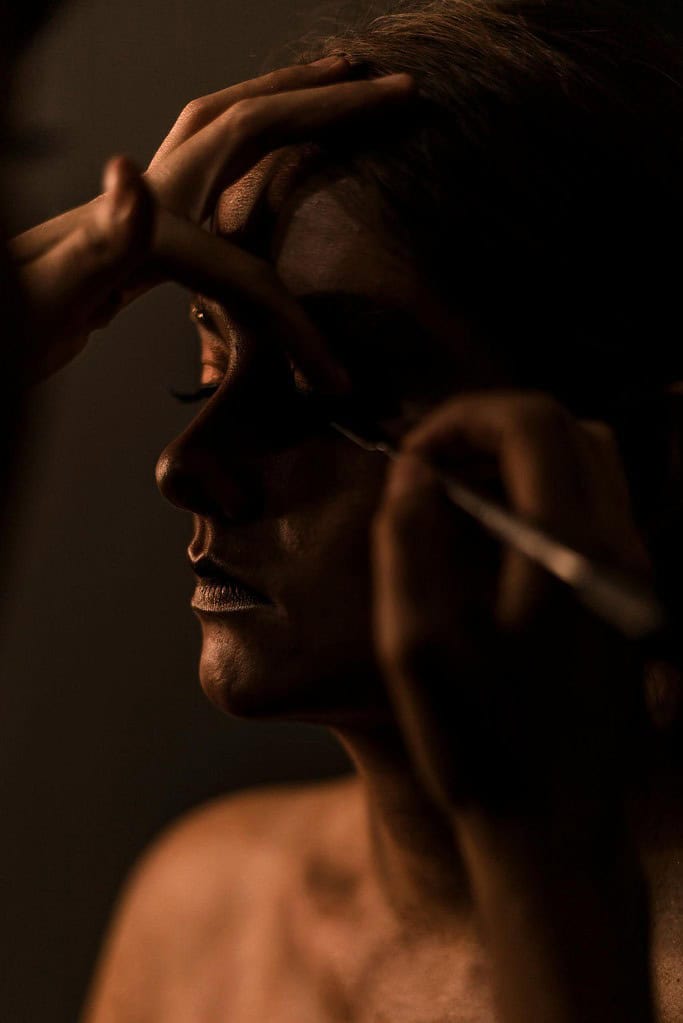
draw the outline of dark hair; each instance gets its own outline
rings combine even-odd
[[[357,63],[363,76],[409,71],[419,84],[419,100],[398,129],[328,149],[331,164],[374,188],[394,236],[442,294],[466,314],[523,383],[552,391],[581,413],[604,412],[606,402],[619,404],[648,388],[683,376],[683,361],[678,324],[678,251],[683,235],[683,91],[676,77],[683,66],[681,46],[645,12],[621,3],[568,0],[415,0],[391,4],[385,15],[356,21],[354,28],[319,41],[306,58],[340,51]]]
[[[316,41],[304,59],[335,53],[347,54],[363,77],[410,71],[420,88],[412,112],[388,131],[331,141],[322,148],[332,170],[373,189],[392,236],[430,280],[435,290],[467,318],[520,384],[552,392],[579,414],[608,418],[617,426],[638,517],[648,536],[661,586],[672,604],[682,606],[680,581],[683,492],[681,485],[682,397],[666,399],[667,386],[683,378],[683,342],[680,325],[680,249],[683,236],[683,89],[677,77],[683,67],[683,46],[649,11],[612,0],[416,0],[391,4],[384,15],[357,20],[352,28]]]

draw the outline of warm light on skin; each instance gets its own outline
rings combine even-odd
[[[263,340],[210,303],[218,328],[213,337],[201,328],[204,369],[212,383],[227,371],[228,378],[179,439],[170,446],[171,459],[162,460],[162,489],[195,513],[195,549],[213,544],[239,576],[272,599],[276,610],[201,619],[203,640],[200,674],[206,693],[224,710],[246,715],[291,717],[335,722],[387,707],[372,641],[369,529],[383,489],[386,467],[382,457],[361,451],[329,429],[287,449],[250,453],[256,435],[266,432],[278,398],[272,387],[275,371]],[[353,219],[340,184],[290,187],[298,165],[280,156],[280,164],[271,156],[222,196],[213,219],[214,228],[272,262],[285,284],[315,314],[324,312],[338,352],[345,348],[380,387],[413,385],[423,371],[446,381],[441,360],[448,351],[453,380],[463,381],[464,332],[453,316],[447,316],[411,267],[399,259],[379,231],[373,231],[365,218]],[[353,337],[345,335],[350,319],[333,311],[357,300],[361,305],[393,310],[395,324],[416,322],[433,344],[428,352],[408,336],[358,335],[369,314],[365,307]],[[474,351],[465,363],[472,378],[484,372]],[[251,503],[261,510],[243,518],[240,509]],[[182,499],[172,494],[178,474],[182,480]],[[202,502],[208,500],[209,513],[202,513]],[[282,424],[272,423],[274,437]]]

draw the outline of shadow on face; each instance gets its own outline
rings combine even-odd
[[[158,464],[158,486],[169,500],[194,514],[194,535],[189,552],[200,578],[193,604],[202,626],[201,683],[208,697],[223,711],[249,717],[285,717],[336,724],[385,714],[387,705],[374,654],[371,629],[370,525],[381,496],[387,463],[381,454],[361,450],[319,420],[307,419],[291,361],[256,324],[224,307],[199,298],[194,308],[201,342],[202,384],[218,387],[188,428],[164,450]],[[308,181],[291,186],[297,159],[291,153],[267,159],[221,197],[213,220],[217,231],[272,262],[288,289],[300,299],[340,360],[376,397],[378,409],[395,398],[435,401],[459,389],[486,383],[486,374],[461,322],[441,307],[413,266],[396,255],[382,227],[354,214],[343,182]]]

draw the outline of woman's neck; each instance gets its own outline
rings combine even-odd
[[[381,892],[391,911],[403,920],[433,926],[436,922],[458,924],[471,917],[471,900],[467,875],[453,836],[451,824],[428,796],[415,774],[400,733],[395,725],[389,721],[384,724],[332,727],[333,732],[346,750],[356,769],[365,806],[371,866]],[[653,897],[653,911],[659,912],[664,892],[670,893],[673,873],[677,886],[683,881],[683,784],[679,776],[664,775],[637,799],[632,820],[636,840]],[[683,915],[683,907],[677,899],[677,916]]]
[[[356,767],[365,805],[371,862],[378,885],[391,910],[403,921],[414,926],[455,923],[470,915],[470,903],[466,878],[448,821],[432,802],[416,777],[400,734],[393,724],[332,729]]]

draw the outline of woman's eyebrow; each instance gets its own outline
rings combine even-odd
[[[425,328],[418,320],[415,312],[404,305],[390,303],[371,295],[342,292],[326,292],[301,296],[300,301],[318,328],[333,341],[337,340],[346,347],[354,348],[365,343],[370,335],[379,350],[384,340],[394,347],[399,339],[404,352],[413,348],[415,352],[424,351]]]
[[[398,360],[417,363],[425,354],[425,327],[418,322],[415,312],[405,306],[388,302],[372,295],[337,291],[328,291],[298,296],[298,300],[329,346],[331,354],[350,366]],[[243,315],[237,316],[218,301],[197,295],[190,304],[196,321],[196,310],[206,310],[217,327],[212,333],[217,343],[229,348],[244,341],[248,337],[256,338],[260,328]]]

